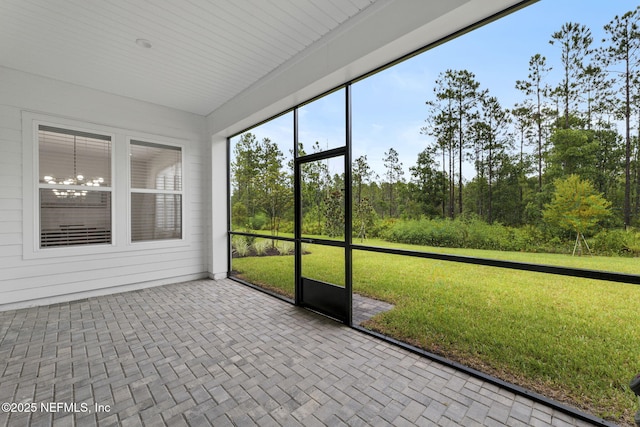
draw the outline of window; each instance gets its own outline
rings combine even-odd
[[[162,240],[182,238],[182,202],[183,198],[182,175],[182,149],[178,147],[133,140],[130,144],[131,196],[131,241],[136,242]]]
[[[110,136],[40,125],[38,125],[38,152],[39,166],[38,183],[40,219],[40,248],[97,244],[110,244],[112,240],[112,219],[111,215],[112,195],[111,167],[112,157],[112,142]]]

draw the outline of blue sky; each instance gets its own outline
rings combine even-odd
[[[425,102],[432,98],[434,84],[438,74],[448,69],[465,69],[474,73],[478,82],[501,102],[505,109],[524,99],[523,95],[514,88],[515,80],[527,78],[529,58],[537,52],[547,57],[547,64],[555,68],[548,76],[549,82],[555,84],[558,80],[560,49],[548,43],[552,34],[567,22],[576,22],[590,27],[596,47],[604,35],[602,27],[614,17],[636,7],[639,3],[628,0],[542,0],[532,5],[435,48],[353,85],[353,159],[366,154],[370,165],[382,175],[384,153],[391,147],[397,150],[406,171],[405,178],[409,178],[408,167],[413,165],[417,154],[427,146],[430,138],[420,134],[420,128],[424,126],[427,113]],[[311,104],[300,111],[300,138],[307,146],[316,141],[330,148],[343,142],[344,128],[342,121],[344,114],[341,92]],[[282,144],[283,150],[287,156],[292,138],[290,126],[291,116],[287,115],[254,131],[261,137],[268,136]],[[473,172],[465,168],[466,179]]]

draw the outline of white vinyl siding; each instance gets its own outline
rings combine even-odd
[[[205,137],[205,117],[198,116],[15,71],[0,67],[0,209],[0,310],[36,304],[45,304],[93,295],[207,277],[207,235],[209,216],[210,168],[207,163],[211,157],[210,140]],[[112,143],[111,188],[111,243],[40,248],[39,175],[37,136],[39,125],[110,136]],[[129,232],[130,213],[129,168],[129,143],[131,139],[152,141],[166,145],[181,146],[184,166],[182,229],[182,239],[131,243]]]

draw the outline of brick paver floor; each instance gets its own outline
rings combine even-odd
[[[586,423],[362,333],[229,280],[202,280],[42,307],[0,312],[0,402],[14,403],[12,413],[0,412],[0,426],[94,426],[174,426],[229,425],[288,426],[443,425],[529,426],[533,425],[580,426]]]
[[[352,324],[358,326],[362,324],[362,323],[378,314],[392,309],[395,306],[392,304],[366,297],[354,293],[352,296]]]

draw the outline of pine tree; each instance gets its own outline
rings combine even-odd
[[[623,216],[625,226],[629,226],[631,222],[631,141],[632,89],[634,81],[638,76],[638,70],[640,66],[640,5],[637,8],[620,16],[615,16],[604,28],[607,35],[603,40],[606,45],[598,50],[597,55],[599,59],[610,72],[615,72],[618,76],[617,82],[621,89],[622,99],[619,100],[621,115],[625,123],[625,180]],[[622,65],[623,71],[611,69],[617,65]]]

